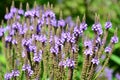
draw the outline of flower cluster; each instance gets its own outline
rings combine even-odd
[[[10,73],[6,73],[4,77],[6,79],[4,80],[9,80],[13,77],[16,77],[20,75],[20,74],[19,70],[12,70],[12,72]]]
[[[6,54],[8,55],[9,54],[10,55],[5,57],[7,58],[11,58],[11,60],[13,60],[11,64],[12,73],[7,73],[5,74],[5,78],[6,80],[10,80],[12,77],[16,79],[20,74],[20,73],[17,69],[22,69],[23,72],[25,72],[25,76],[27,80],[32,79],[40,78],[42,73],[43,77],[40,79],[46,80],[47,78],[51,78],[51,73],[54,79],[55,80],[66,80],[64,74],[65,73],[67,73],[65,68],[68,68],[68,76],[69,76],[68,80],[72,80],[73,73],[74,74],[76,74],[76,70],[74,71],[72,70],[78,67],[76,65],[78,61],[78,59],[77,59],[79,55],[78,53],[79,49],[79,41],[82,40],[84,41],[83,45],[84,43],[83,50],[84,48],[83,55],[84,60],[83,65],[84,67],[81,76],[81,80],[82,79],[86,78],[86,74],[88,76],[88,80],[91,80],[91,74],[94,74],[93,68],[95,68],[99,65],[100,61],[99,60],[101,57],[104,46],[103,41],[106,40],[106,37],[102,36],[103,31],[100,23],[98,20],[93,24],[92,29],[93,30],[95,34],[94,38],[90,39],[87,35],[87,39],[81,39],[85,37],[84,31],[87,30],[87,24],[85,21],[85,17],[84,15],[83,19],[81,24],[78,16],[75,24],[69,16],[66,20],[62,19],[61,15],[59,19],[57,19],[55,14],[52,9],[52,5],[49,4],[43,8],[42,8],[38,6],[37,5],[35,1],[34,8],[32,9],[29,8],[29,4],[26,5],[26,11],[22,10],[22,6],[21,4],[19,9],[14,7],[14,1],[11,8],[10,7],[10,12],[6,11],[5,19],[7,20],[7,25],[4,27],[3,25],[0,29],[0,38],[2,38],[4,43],[5,43]],[[109,46],[105,48],[105,52],[111,54],[113,45],[118,42],[118,38],[116,34],[111,38],[111,40]],[[108,29],[112,27],[112,23],[109,21],[105,23],[105,28],[108,33]],[[20,64],[19,66],[14,62],[18,59],[19,59],[21,63]],[[3,34],[7,33],[7,35]],[[94,16],[97,17],[98,19],[98,16]]]

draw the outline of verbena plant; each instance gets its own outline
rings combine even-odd
[[[15,8],[14,3],[15,2],[13,2],[9,12],[7,8],[6,10],[5,19],[7,20],[7,24],[5,27],[3,21],[1,24],[0,33],[0,37],[2,40],[5,57],[7,61],[6,68],[6,74],[4,75],[4,79],[7,80],[12,80],[10,79],[19,80],[25,79],[28,80],[75,80],[77,72],[81,72],[80,76],[80,80],[96,80],[102,72],[108,63],[114,47],[114,44],[118,42],[117,32],[117,28],[107,47],[106,46],[106,41],[108,34],[109,30],[112,26],[112,24],[109,18],[105,24],[104,30],[103,32],[102,27],[99,21],[99,15],[95,14],[95,21],[93,25],[92,24],[92,29],[94,33],[94,37],[92,39],[87,35],[84,34],[84,31],[87,30],[87,24],[85,21],[85,14],[81,23],[79,17],[77,17],[76,22],[77,23],[73,24],[69,21],[65,21],[62,17],[62,12],[60,12],[60,16],[59,20],[57,20],[54,12],[53,11],[53,5],[48,4],[47,6],[41,7],[37,6],[36,1],[34,4],[34,8],[32,9],[29,8],[29,4],[27,3],[25,12],[22,8],[22,4],[20,4],[20,8],[19,9]],[[83,63],[82,71],[79,71],[78,60],[78,58],[79,44],[80,40],[83,45],[82,47]],[[103,65],[101,69],[96,74],[96,68],[101,62]],[[105,52],[107,56],[104,60],[105,61],[100,61],[101,57],[104,52]]]

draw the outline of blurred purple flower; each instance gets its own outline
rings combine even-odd
[[[58,20],[58,27],[64,27],[65,26],[65,22],[62,18],[61,20]]]
[[[80,30],[84,30],[83,31],[87,29],[87,24],[84,22],[83,21],[80,25]]]
[[[75,63],[76,62],[71,59],[67,58],[66,61],[65,67],[70,67],[74,68],[75,64]]]
[[[12,77],[12,73],[7,73],[4,75],[4,79],[6,80],[10,80]]]
[[[113,44],[118,43],[118,37],[117,36],[113,36],[111,39],[111,41]]]
[[[19,76],[20,74],[19,70],[12,70],[12,75],[15,77]]]
[[[117,79],[118,80],[120,80],[120,74],[118,72],[115,76]]]
[[[3,17],[7,20],[8,20],[13,18],[13,13],[8,13]]]
[[[23,15],[24,14],[24,10],[23,9],[19,9],[18,12],[19,15]]]
[[[108,80],[112,80],[112,76],[113,70],[108,68],[107,66],[105,69],[105,75],[106,73],[105,77],[106,76]]]
[[[93,23],[92,30],[98,34],[96,35],[102,35],[103,32],[102,27],[100,23],[95,23],[94,25]]]
[[[107,53],[110,53],[112,50],[110,46],[107,46],[105,49],[106,54]]]
[[[17,8],[13,7],[10,9],[11,14],[12,13],[16,13],[17,12]]]
[[[55,19],[55,13],[53,11],[49,10],[47,10],[42,17],[46,18],[50,17],[50,19]]]
[[[34,53],[34,54],[33,60],[36,62],[40,62],[42,59],[42,53],[43,53],[41,49],[38,53]]]
[[[108,29],[112,27],[112,23],[109,21],[105,23],[105,29]]]
[[[96,58],[94,58],[90,61],[94,64],[98,65],[100,61],[99,60],[99,59],[95,57]]]
[[[86,55],[93,55],[93,53],[92,48],[89,48],[85,50],[84,53]]]

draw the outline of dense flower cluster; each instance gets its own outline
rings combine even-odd
[[[4,77],[7,80],[11,79],[13,76],[13,78],[17,78],[20,74],[20,73],[17,69],[22,69],[23,72],[25,72],[26,79],[28,80],[32,78],[36,79],[41,74],[42,74],[46,77],[42,80],[46,80],[49,77],[51,77],[49,73],[55,74],[54,75],[54,80],[60,80],[58,79],[57,79],[59,75],[61,80],[64,80],[65,76],[63,76],[65,70],[64,69],[68,68],[69,74],[67,75],[71,76],[76,72],[72,70],[76,67],[77,61],[79,46],[79,41],[80,39],[85,37],[84,35],[84,31],[87,30],[87,24],[85,21],[85,17],[84,15],[82,23],[80,23],[79,18],[79,16],[75,24],[74,22],[73,22],[69,16],[65,21],[61,16],[59,20],[57,19],[55,14],[52,10],[50,5],[48,4],[47,8],[44,7],[44,9],[40,7],[35,4],[33,9],[29,9],[29,4],[27,4],[26,11],[22,10],[22,8],[20,5],[20,9],[14,7],[14,3],[10,9],[9,13],[8,10],[4,18],[7,20],[7,24],[5,27],[1,27],[0,30],[0,38],[4,38],[5,46],[6,51],[7,49],[7,54],[10,54],[10,58],[11,56],[14,58],[10,59],[14,62],[18,59],[20,60],[22,67],[17,65],[14,63],[12,63],[12,69],[13,69],[11,73],[6,73]],[[83,57],[87,61],[83,64],[89,69],[87,73],[84,69],[82,74],[86,74],[90,72],[94,72],[91,66],[88,65],[95,65],[94,67],[98,66],[100,62],[99,60],[100,59],[102,54],[98,51],[103,51],[101,47],[104,47],[105,44],[103,44],[104,37],[102,38],[101,36],[103,33],[102,27],[100,23],[101,22],[95,22],[92,27],[92,29],[95,33],[95,37],[91,40],[88,36],[87,39],[82,40],[84,41],[84,47],[83,55],[87,57]],[[118,38],[116,34],[111,38],[111,42],[110,46],[106,47],[105,50],[106,53],[110,53],[112,50],[111,45],[112,45],[118,42]],[[108,29],[112,27],[112,23],[109,21],[105,23],[105,28],[107,32],[109,30]],[[91,75],[88,75],[88,80],[91,80]],[[43,68],[43,73],[38,70],[42,70]],[[84,76],[80,78],[84,80]],[[3,34],[7,33],[7,35]],[[71,80],[73,79],[69,79],[67,80]],[[97,17],[99,16],[94,16]]]

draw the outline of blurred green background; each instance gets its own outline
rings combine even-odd
[[[90,33],[92,37],[92,34],[91,27],[94,22],[94,17],[95,13],[98,13],[100,16],[100,21],[104,28],[104,23],[106,22],[107,16],[109,13],[111,16],[111,21],[113,25],[112,29],[110,29],[110,36],[109,34],[107,42],[109,42],[110,38],[113,34],[116,27],[118,28],[118,36],[120,40],[120,0],[36,0],[38,5],[48,4],[46,3],[50,2],[50,4],[53,4],[54,8],[54,13],[55,11],[57,18],[59,15],[60,10],[64,11],[63,12],[63,17],[64,19],[68,17],[69,16],[71,16],[74,22],[77,16],[80,16],[81,20],[82,18],[82,17],[85,13],[86,15],[86,21],[88,25],[88,30]],[[120,41],[119,43],[115,45],[114,49],[113,54],[110,61],[109,62],[108,66],[114,70],[114,75],[117,71],[118,72],[120,73]],[[4,18],[6,7],[10,8],[12,1],[12,0],[0,0],[0,21],[4,19]],[[20,2],[24,3],[23,4],[23,8],[25,11],[27,1],[29,3],[31,8],[32,8],[34,1],[35,0],[14,0],[15,1],[15,5],[18,9],[19,7]],[[1,75],[5,68],[4,67],[6,62],[5,59],[4,54],[2,52],[2,48],[0,47],[0,73],[1,71],[0,75]],[[0,41],[0,45],[1,47],[2,45]]]

